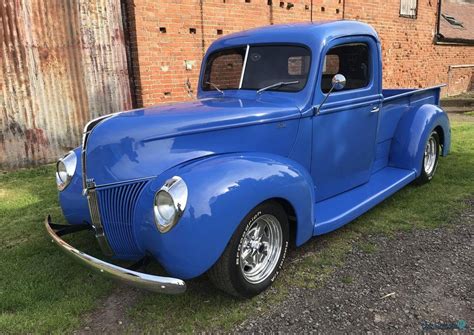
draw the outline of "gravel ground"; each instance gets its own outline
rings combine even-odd
[[[469,209],[447,227],[430,230],[422,230],[400,233],[392,237],[378,236],[369,236],[365,242],[375,244],[375,251],[369,254],[354,246],[343,266],[335,270],[331,278],[322,288],[312,289],[290,288],[289,298],[268,313],[248,320],[234,329],[238,332],[266,333],[271,332],[294,333],[310,332],[325,333],[418,333],[422,331],[449,332],[459,332],[462,328],[467,333],[474,333],[474,199],[468,202]]]
[[[463,325],[461,319],[465,321],[465,333],[474,333],[474,197],[468,203],[468,209],[449,225],[442,228],[399,233],[393,237],[373,236],[354,242],[354,246],[341,267],[337,268],[323,287],[315,289],[289,288],[288,298],[265,314],[251,318],[236,327],[233,332],[242,333],[268,333],[272,332],[291,333],[418,333],[423,330],[443,333]],[[110,296],[105,299],[97,310],[85,316],[84,326],[73,334],[120,333],[140,333],[139,329],[127,328],[132,323],[127,314],[127,308],[136,303],[144,292],[125,286],[119,286]],[[368,253],[356,247],[361,243],[374,245],[373,252]]]

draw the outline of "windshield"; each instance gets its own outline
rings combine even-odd
[[[238,89],[255,90],[260,90],[265,87],[268,90],[275,90],[289,92],[296,92],[302,90],[306,84],[311,60],[309,49],[301,46],[279,45],[266,45],[262,46],[245,46],[217,51],[211,54],[208,58],[205,70],[202,86],[204,91],[219,90],[234,90]],[[267,88],[272,85],[275,87]]]

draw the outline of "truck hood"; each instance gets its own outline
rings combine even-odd
[[[288,136],[292,137],[296,136],[298,118],[301,116],[300,110],[289,101],[273,97],[273,101],[255,100],[246,100],[235,98],[223,97],[199,100],[191,102],[145,108],[117,114],[100,122],[92,131],[87,142],[86,155],[86,177],[99,185],[155,176],[166,170],[183,162],[205,156],[229,152],[252,151],[262,151],[287,155],[293,142]]]

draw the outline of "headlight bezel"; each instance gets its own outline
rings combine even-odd
[[[174,176],[166,181],[164,185],[155,193],[153,206],[153,210],[155,225],[161,233],[165,233],[171,230],[178,222],[182,216],[186,208],[188,195],[188,189],[186,184],[182,178],[178,176]],[[172,206],[174,211],[173,215],[166,219],[162,214],[163,211],[159,207],[166,204],[159,204],[161,194],[172,199]]]
[[[76,171],[77,165],[77,157],[74,151],[71,151],[58,160],[56,164],[56,181],[58,190],[61,191],[65,190],[70,183]],[[60,168],[63,169],[60,172]]]

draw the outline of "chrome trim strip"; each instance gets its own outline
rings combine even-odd
[[[82,139],[81,156],[81,163],[82,177],[83,193],[85,194],[87,189],[86,178],[86,161],[85,163],[86,157],[86,146],[88,138],[90,132],[84,132],[83,135]]]
[[[114,113],[106,115],[101,116],[90,121],[86,124],[83,131],[82,144],[81,157],[82,164],[82,169],[83,187],[85,193],[88,187],[87,183],[86,168],[86,152],[87,142],[90,135],[92,131],[92,129],[102,121],[109,118],[119,115],[122,112],[116,112],[118,113]]]
[[[93,128],[102,121],[120,114],[120,112],[98,117],[88,122],[84,128],[82,140],[81,157],[82,180],[83,188],[83,195],[87,197],[88,204],[92,222],[91,223],[95,231],[95,235],[98,241],[100,247],[103,253],[108,256],[112,256],[113,252],[107,240],[101,221],[98,201],[93,180],[88,180],[86,170],[86,156],[87,142],[91,133]]]
[[[51,238],[53,243],[57,244],[64,252],[83,264],[98,272],[113,278],[113,279],[120,280],[129,285],[160,293],[173,294],[185,293],[186,287],[185,281],[175,278],[158,276],[134,271],[103,261],[87,254],[73,247],[59,237],[50,225],[51,223],[51,218],[49,215],[45,220],[45,228]]]
[[[107,256],[111,256],[114,254],[112,249],[109,244],[105,234],[101,220],[99,205],[95,188],[89,188],[87,194],[87,198],[92,222],[92,226],[95,232],[95,236],[103,253]]]

